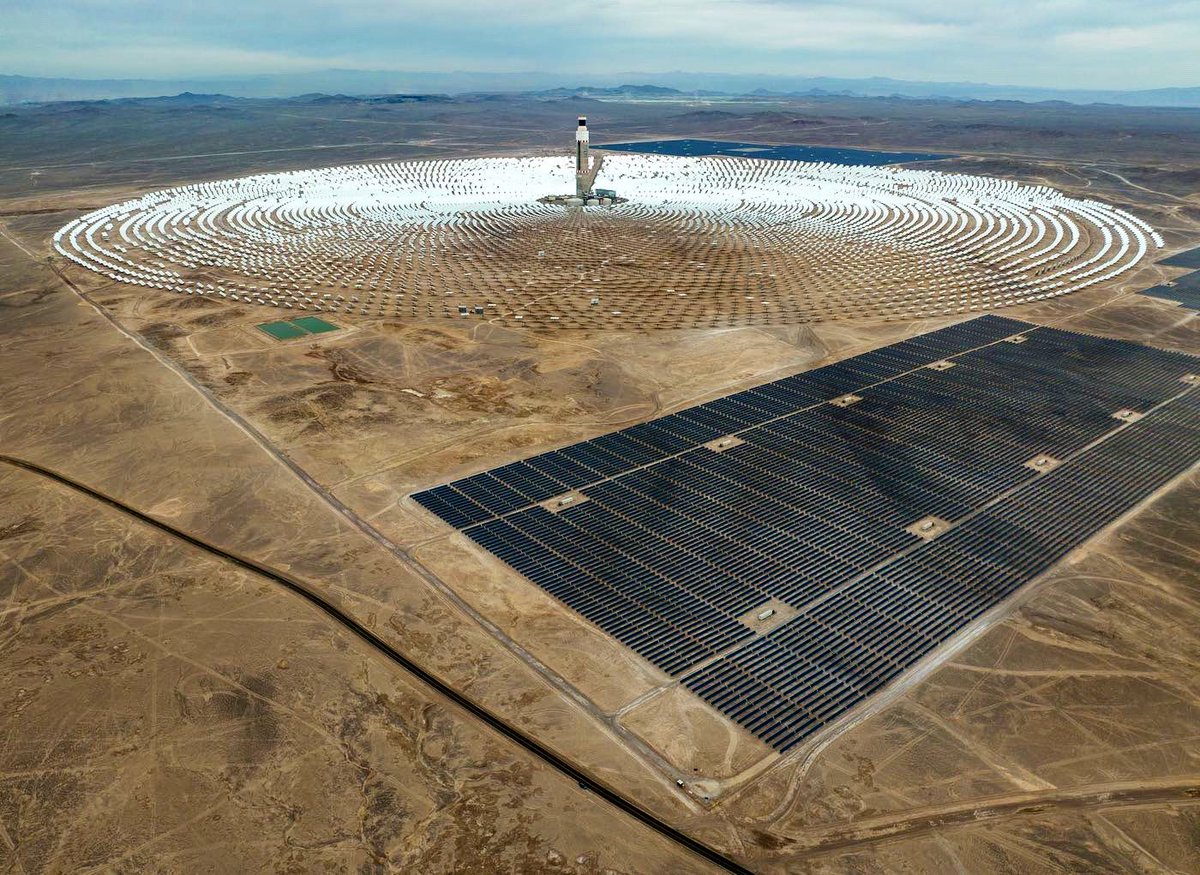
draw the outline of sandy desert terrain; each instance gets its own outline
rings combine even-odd
[[[481,123],[481,104],[307,105],[269,101],[180,107],[161,102],[18,109],[0,123],[0,454],[38,464],[198,539],[290,575],[458,691],[662,820],[753,871],[1196,871],[1200,794],[1197,615],[1200,611],[1200,478],[1195,467],[1017,595],[996,620],[927,669],[871,700],[852,722],[782,756],[415,504],[412,492],[934,329],[958,318],[674,329],[536,329],[449,319],[352,319],[334,333],[280,343],[257,330],[262,308],[172,295],[106,281],[53,255],[53,231],[86,211],[174,183],[348,162],[542,151],[552,144],[556,120],[584,111],[614,139],[685,136],[955,151],[946,169],[1040,182],[1131,211],[1163,232],[1169,253],[1200,243],[1200,113],[1108,110],[843,100],[701,109],[511,99],[502,130]],[[432,871],[716,872],[715,867],[591,793],[401,670],[291,592],[45,476],[0,463],[0,660],[6,684],[0,764],[0,867],[5,871]],[[1004,312],[1011,317],[1200,355],[1197,313],[1134,293],[1183,272],[1147,261],[1110,284]],[[1166,136],[1175,145],[1165,161],[1153,144]]]

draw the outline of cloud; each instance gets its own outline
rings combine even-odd
[[[900,47],[934,43],[950,38],[961,29],[956,23],[917,20],[885,9],[873,9],[844,4],[771,2],[764,0],[658,0],[648,3],[641,0],[614,0],[599,5],[606,19],[606,29],[646,38],[695,41],[706,45],[733,46],[770,51],[809,49],[825,51],[860,51],[866,46],[890,45]]]
[[[1055,37],[1055,45],[1078,52],[1106,54],[1116,52],[1142,51],[1170,45],[1182,41],[1194,46],[1200,30],[1196,23],[1178,23],[1170,25],[1157,24],[1095,28],[1090,28],[1062,33]]]
[[[629,70],[660,72],[674,69],[804,75],[869,76],[1070,87],[1129,88],[1200,83],[1194,48],[1200,35],[1200,0],[1163,0],[1148,7],[1125,0],[700,0],[513,0],[488,5],[476,0],[79,0],[0,0],[0,72],[34,75],[174,77],[329,69],[551,71],[580,76]]]

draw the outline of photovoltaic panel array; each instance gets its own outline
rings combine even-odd
[[[883,565],[806,607],[795,619],[691,674],[684,684],[767,741],[784,751],[870,695],[1093,534],[1200,458],[1200,397],[1193,391],[1150,417],[1134,423],[1063,466],[1041,476],[935,539]]]
[[[513,463],[416,494],[417,501],[459,529],[693,448],[708,441],[816,405],[860,387],[903,373],[969,348],[991,342],[1032,327],[1025,323],[997,316],[987,316],[885,347],[832,365],[808,371],[577,444]]]
[[[1167,258],[1158,260],[1158,263],[1169,266],[1193,268],[1200,268],[1200,247],[1181,252]]]
[[[416,494],[417,501],[771,744],[785,750],[864,699],[1200,456],[1200,390],[1183,380],[1200,368],[1192,356],[986,316]],[[765,605],[783,603],[797,614],[766,633],[747,620]],[[929,541],[913,525],[930,517],[948,529]],[[1033,460],[1050,460],[1042,473]]]
[[[1170,285],[1164,284],[1143,290],[1140,294],[1172,301],[1180,304],[1189,309],[1200,311],[1200,269],[1173,280]]]

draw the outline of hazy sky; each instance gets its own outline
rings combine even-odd
[[[792,0],[508,0],[492,3],[449,0],[0,0],[0,72],[44,76],[156,78],[344,68],[437,71],[467,70],[560,72],[579,79],[579,74],[675,70],[861,77],[875,75],[912,79],[1089,88],[1137,88],[1200,84],[1200,0],[841,0],[835,3]]]

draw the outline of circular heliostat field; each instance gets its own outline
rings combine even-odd
[[[606,156],[600,183],[629,201],[615,206],[565,207],[538,203],[538,198],[570,189],[572,164],[561,158],[501,158],[371,164],[264,175],[166,189],[85,215],[55,234],[58,252],[113,279],[168,292],[220,298],[290,311],[316,311],[375,318],[460,317],[534,326],[666,328],[788,323],[856,317],[913,318],[984,310],[1073,292],[1125,272],[1163,241],[1144,221],[1109,206],[1006,180],[932,171],[714,157],[687,158],[620,154]]]

